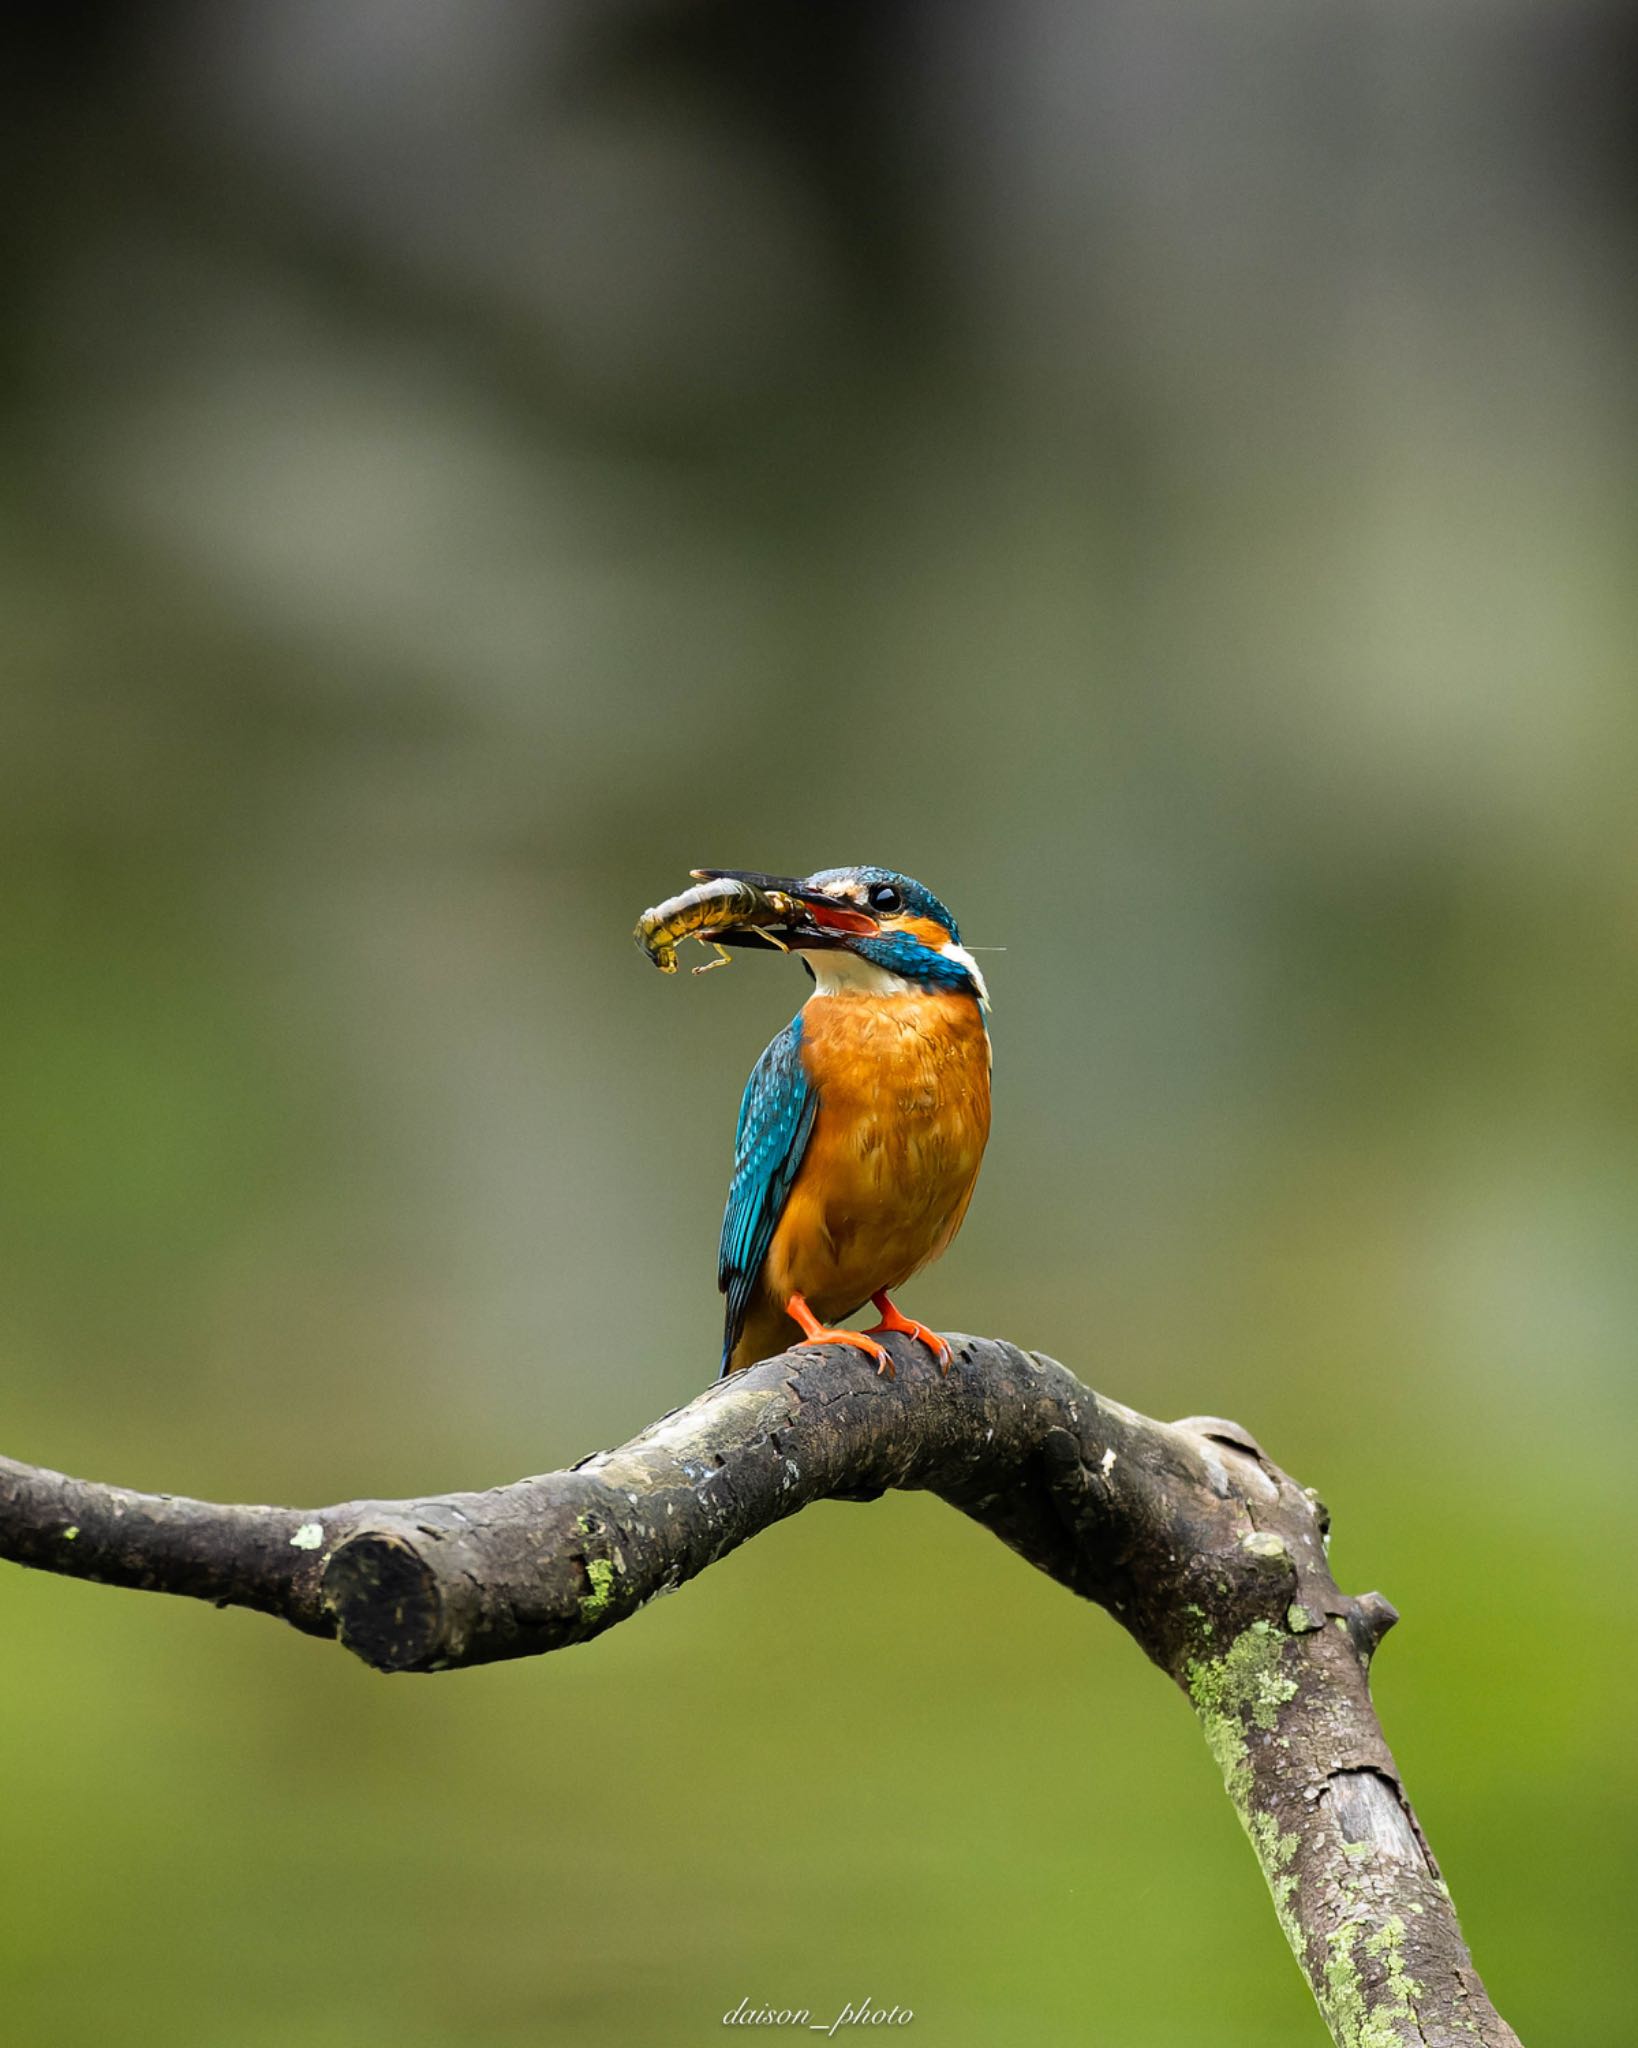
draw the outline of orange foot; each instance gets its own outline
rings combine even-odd
[[[824,1326],[814,1314],[801,1294],[793,1293],[786,1302],[786,1312],[802,1330],[805,1344],[813,1346],[840,1344],[863,1351],[877,1362],[878,1375],[897,1376],[890,1354],[866,1334]]]
[[[885,1289],[871,1296],[883,1319],[868,1334],[905,1333],[928,1348],[938,1362],[942,1374],[948,1374],[952,1356],[950,1348],[940,1336],[919,1322],[904,1316],[891,1301]]]

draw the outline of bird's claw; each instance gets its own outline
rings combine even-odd
[[[896,1377],[896,1368],[889,1352],[865,1333],[839,1329],[817,1331],[805,1334],[801,1348],[817,1348],[828,1345],[842,1345],[862,1351],[876,1361],[878,1376]]]
[[[948,1375],[952,1359],[951,1348],[940,1335],[918,1321],[905,1316],[892,1304],[877,1296],[876,1305],[883,1310],[883,1319],[867,1333],[873,1336],[887,1334],[905,1334],[928,1349],[939,1366],[941,1375]]]

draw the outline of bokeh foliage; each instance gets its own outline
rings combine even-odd
[[[792,966],[749,958],[703,984],[661,982],[626,942],[634,915],[700,864],[903,866],[953,901],[996,992],[997,1138],[960,1247],[906,1302],[928,1320],[1032,1343],[1149,1412],[1231,1412],[1332,1503],[1342,1583],[1381,1586],[1408,1616],[1378,1663],[1378,1699],[1498,2002],[1524,2035],[1613,2048],[1631,2038],[1632,1676],[1618,1613],[1634,1356],[1634,825],[1630,20],[1598,7],[909,7],[203,0],[19,12],[0,131],[14,240],[0,325],[8,454],[0,479],[7,683],[0,697],[0,1347],[7,1453],[151,1488],[297,1502],[488,1483],[614,1442],[703,1383],[717,1352],[714,1234],[741,1077],[802,992]],[[908,2002],[929,2040],[1300,2045],[1317,2027],[1187,1710],[1116,1632],[933,1503],[812,1511],[593,1648],[521,1667],[391,1683],[264,1622],[7,1572],[0,1584],[5,1833],[0,1989],[6,2039],[66,2045],[152,2037],[240,2048],[646,2047],[707,2037],[736,2003]]]

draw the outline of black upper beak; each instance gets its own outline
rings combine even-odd
[[[696,869],[689,872],[696,881],[727,880],[740,881],[766,891],[775,891],[799,896],[807,893],[800,878],[782,877],[756,871],[717,870]]]

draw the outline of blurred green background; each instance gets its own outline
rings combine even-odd
[[[995,992],[996,1138],[959,1248],[906,1297],[915,1315],[1032,1344],[1151,1413],[1232,1413],[1332,1503],[1341,1583],[1385,1590],[1407,1617],[1377,1665],[1381,1709],[1498,2003],[1528,2040],[1631,2041],[1635,1783],[1623,1596],[1638,1277],[1633,490],[1634,17],[1591,5],[840,5],[791,11],[715,0],[205,0],[17,9],[6,28],[0,754],[0,1369],[7,1454],[148,1488],[295,1503],[489,1484],[617,1442],[713,1373],[715,1237],[742,1077],[805,991],[792,964],[749,957],[701,984],[655,976],[627,934],[696,865],[895,864],[951,900]],[[812,1510],[598,1644],[540,1663],[393,1682],[262,1620],[5,1570],[0,1577],[0,2033],[27,2047],[161,2038],[211,2048],[629,2048],[712,2039],[735,2004],[908,2003],[925,2043],[1311,2044],[1319,2028],[1188,1710],[1113,1627],[930,1501]]]

